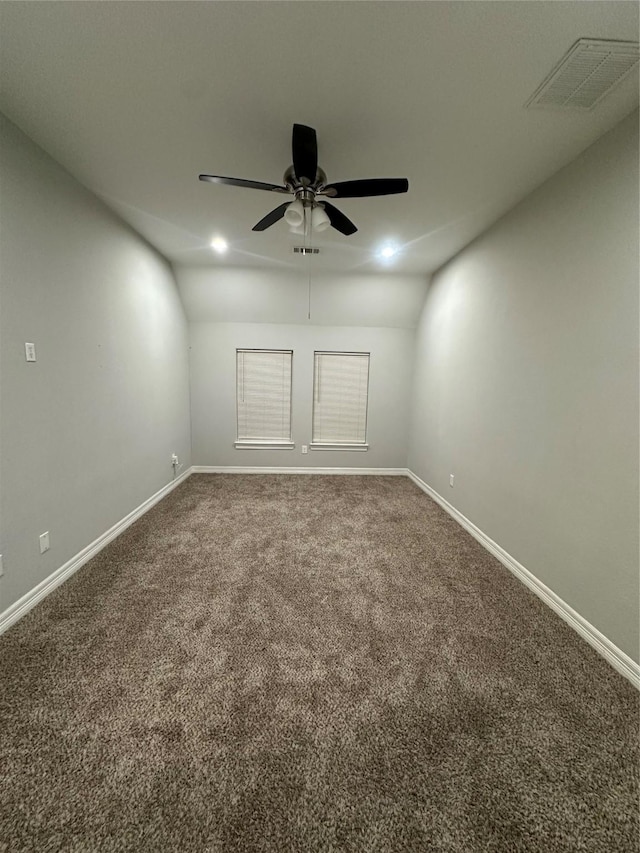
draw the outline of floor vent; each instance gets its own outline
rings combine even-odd
[[[305,255],[312,254],[319,254],[320,250],[319,248],[311,247],[303,247],[297,246],[293,248],[293,252],[296,253]]]
[[[591,109],[637,66],[639,59],[639,42],[613,41],[582,38],[575,43],[525,104],[526,108],[550,107],[583,110]]]

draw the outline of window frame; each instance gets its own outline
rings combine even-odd
[[[371,351],[348,351],[314,350],[312,400],[312,439],[309,445],[309,449],[315,451],[349,451],[364,452],[369,450],[368,436],[369,402]],[[317,369],[316,371],[317,356],[324,355],[353,356],[367,356],[366,402],[364,428],[365,440],[361,442],[346,441],[342,442],[319,442],[313,440],[313,428],[315,419],[317,395],[316,390]]]
[[[287,450],[296,448],[292,437],[293,397],[293,349],[254,347],[235,347],[235,354],[236,371],[235,384],[236,412],[236,438],[234,442],[234,449],[278,449]],[[289,416],[289,439],[271,439],[247,438],[243,439],[239,438],[240,415],[239,406],[240,401],[238,392],[239,384],[239,353],[259,353],[269,353],[288,354],[290,358]]]

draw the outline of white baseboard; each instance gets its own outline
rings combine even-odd
[[[416,485],[432,498],[457,522],[546,604],[552,609],[584,639],[621,674],[629,680],[636,688],[640,690],[640,665],[632,659],[534,575],[516,560],[468,519],[432,488],[407,468],[408,475]]]
[[[407,476],[407,468],[355,468],[339,467],[335,468],[319,467],[256,467],[234,466],[192,466],[191,473],[216,474],[220,473],[227,474],[310,474],[355,475],[400,476]]]
[[[162,488],[131,512],[46,578],[34,588],[0,614],[0,635],[21,618],[50,593],[84,565],[108,544],[156,504],[191,474],[191,469],[188,470]]]

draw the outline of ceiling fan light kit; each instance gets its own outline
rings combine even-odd
[[[297,199],[289,204],[284,214],[285,221],[292,229],[299,228],[303,225],[305,218],[305,210],[302,200]]]
[[[295,196],[293,201],[284,203],[270,212],[253,227],[253,231],[264,231],[284,217],[293,233],[304,233],[308,227],[319,233],[330,226],[346,236],[356,233],[357,227],[344,214],[329,202],[326,198],[359,198],[404,193],[408,191],[408,180],[404,178],[382,178],[355,180],[329,184],[325,173],[318,165],[317,133],[313,128],[294,123],[292,137],[292,155],[293,163],[284,174],[284,186],[242,179],[201,174],[198,179],[207,182],[262,190]]]
[[[327,229],[331,224],[330,220],[322,204],[316,203],[311,212],[311,225],[314,232],[321,232]]]

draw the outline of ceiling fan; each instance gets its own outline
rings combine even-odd
[[[339,210],[329,202],[326,198],[348,198],[380,196],[408,192],[408,182],[407,178],[377,178],[328,183],[326,175],[318,165],[318,155],[316,133],[314,128],[294,123],[292,137],[292,155],[293,163],[286,171],[283,178],[284,186],[236,178],[200,174],[199,180],[219,184],[257,189],[295,196],[293,200],[285,202],[266,215],[253,227],[252,231],[264,231],[284,217],[295,233],[304,233],[305,224],[309,221],[314,230],[321,231],[330,225],[344,235],[352,235],[358,228]]]

